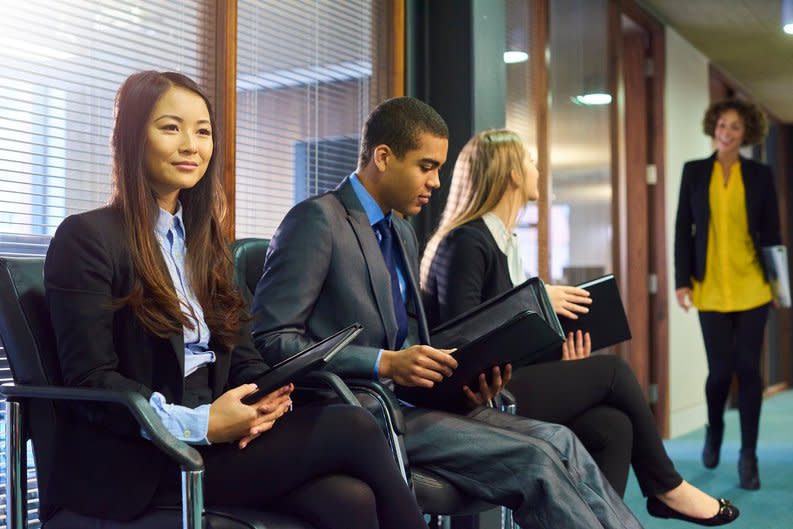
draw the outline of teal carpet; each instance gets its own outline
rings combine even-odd
[[[740,436],[737,411],[731,409],[725,415],[726,428],[720,464],[716,469],[708,470],[702,466],[700,456],[704,438],[704,428],[666,442],[667,450],[677,469],[685,479],[714,496],[731,499],[741,510],[740,518],[728,526],[732,529],[793,529],[793,391],[786,391],[764,401],[761,419],[758,454],[761,489],[757,491],[747,491],[738,487],[737,461],[740,444]],[[646,513],[645,503],[632,472],[624,500],[641,521],[646,529],[691,529],[697,526],[683,522],[653,518]]]

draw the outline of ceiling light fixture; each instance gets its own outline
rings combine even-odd
[[[793,34],[793,0],[782,0],[781,5],[782,12],[781,15],[781,22],[784,32],[788,34]]]
[[[527,52],[519,50],[511,50],[509,51],[505,51],[503,55],[503,59],[506,64],[512,64],[524,62],[528,60],[529,56]]]
[[[588,106],[592,106],[607,105],[611,103],[612,99],[611,95],[607,93],[597,92],[593,93],[587,93],[571,97],[571,101],[577,105]]]

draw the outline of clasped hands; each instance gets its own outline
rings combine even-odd
[[[241,402],[244,397],[257,390],[256,384],[249,383],[241,385],[225,392],[211,404],[210,408],[208,430],[207,437],[211,443],[217,443],[237,441],[240,449],[244,449],[251,441],[272,428],[276,421],[291,409],[292,402],[290,396],[294,388],[294,384],[288,384],[264,396],[254,404],[248,405]]]
[[[560,315],[574,320],[579,318],[577,314],[585,314],[589,312],[588,307],[592,302],[589,292],[578,287],[562,285],[546,285],[546,290],[555,312]],[[588,357],[591,353],[591,341],[589,333],[579,330],[574,333],[568,333],[567,339],[562,345],[562,360],[576,360]]]
[[[380,362],[380,373],[382,377],[390,378],[400,385],[430,388],[450,375],[459,364],[453,355],[456,349],[438,349],[425,345],[415,345],[400,351],[383,350]],[[487,403],[499,393],[510,380],[512,373],[512,366],[508,363],[502,371],[499,366],[493,366],[489,382],[485,373],[481,373],[478,378],[479,388],[476,393],[467,386],[462,387],[469,405],[473,408]]]

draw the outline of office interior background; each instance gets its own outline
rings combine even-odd
[[[701,131],[701,116],[710,101],[728,96],[751,98],[769,112],[770,133],[765,143],[744,153],[772,165],[777,179],[784,243],[790,246],[793,102],[790,98],[793,37],[782,33],[780,0],[58,0],[0,1],[0,255],[44,255],[53,232],[65,216],[104,205],[110,193],[110,138],[115,90],[131,72],[146,69],[182,71],[210,90],[223,136],[222,161],[230,206],[231,238],[270,237],[287,210],[298,200],[331,189],[355,168],[361,123],[373,106],[387,97],[412,94],[434,105],[450,125],[450,148],[441,191],[413,222],[422,241],[432,232],[442,209],[452,165],[461,147],[476,130],[506,126],[521,134],[541,173],[541,199],[523,212],[518,228],[528,272],[552,283],[574,283],[606,273],[617,274],[634,339],[613,351],[628,360],[643,386],[664,436],[673,437],[701,427],[705,421],[705,354],[696,316],[682,313],[674,301],[672,250],[673,227],[682,162],[711,153],[710,139]],[[763,362],[767,395],[787,389],[793,379],[791,312],[771,311]],[[0,348],[0,378],[7,383],[12,378]],[[36,502],[35,473],[30,470],[29,501]],[[4,527],[4,499],[0,497],[0,527]]]

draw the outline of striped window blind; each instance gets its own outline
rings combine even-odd
[[[0,1],[3,10],[0,19],[0,255],[43,256],[57,226],[65,216],[104,205],[109,197],[111,161],[109,148],[115,92],[123,80],[132,72],[148,69],[182,71],[210,90],[214,86],[215,0],[27,0],[20,2]],[[5,455],[0,456],[0,527],[5,527]],[[36,482],[32,480],[28,487],[32,527],[38,527]],[[0,347],[0,383],[12,379],[4,352]]]
[[[386,96],[377,75],[377,57],[388,44],[384,40],[387,18],[385,0],[238,0],[236,185],[236,237],[270,237],[290,207],[304,198],[333,188],[356,168],[360,128],[370,109]]]

